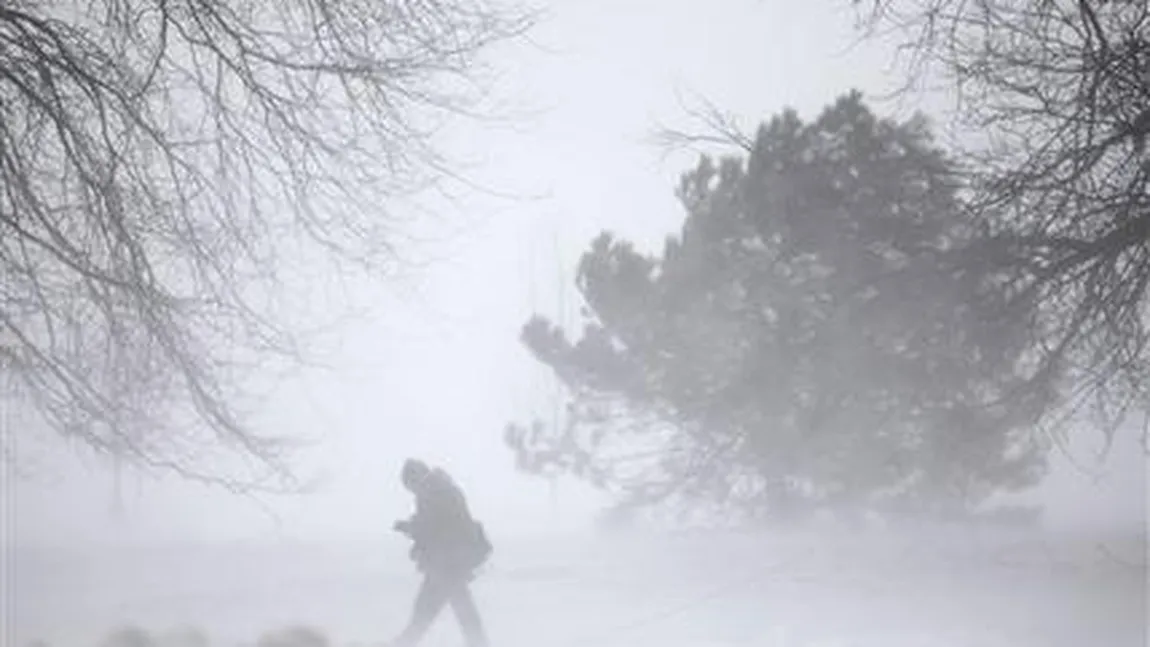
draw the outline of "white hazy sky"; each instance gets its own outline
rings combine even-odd
[[[444,260],[423,273],[417,289],[381,293],[373,316],[343,326],[332,372],[310,374],[284,387],[266,412],[266,423],[281,431],[321,437],[303,465],[329,477],[319,492],[303,497],[255,502],[181,483],[129,476],[125,481],[125,517],[116,522],[109,514],[113,480],[108,472],[70,459],[48,465],[15,492],[17,537],[28,540],[85,538],[104,541],[187,538],[377,536],[410,507],[395,478],[402,458],[412,453],[447,466],[466,487],[477,513],[499,534],[581,527],[590,517],[598,499],[574,484],[561,484],[555,511],[550,506],[546,484],[515,473],[501,436],[506,422],[544,413],[549,382],[518,342],[518,329],[533,309],[558,315],[560,270],[570,285],[571,269],[590,238],[606,228],[647,247],[678,228],[683,216],[671,194],[677,177],[694,159],[662,156],[643,139],[657,123],[682,123],[682,98],[701,95],[751,126],[788,105],[809,116],[852,86],[874,94],[890,88],[885,75],[893,52],[875,44],[850,48],[855,35],[848,0],[555,0],[531,40],[500,52],[505,88],[523,106],[541,110],[514,128],[469,130],[457,142],[459,149],[483,160],[479,174],[495,189],[540,197],[511,203],[476,196],[459,207],[484,220],[466,239],[453,241]],[[1107,523],[1145,518],[1145,462],[1130,441],[1109,476],[1097,484],[1061,464],[1042,494],[1055,520]],[[884,105],[905,115],[906,106]]]

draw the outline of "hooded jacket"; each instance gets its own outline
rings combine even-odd
[[[481,525],[473,519],[462,491],[446,472],[438,468],[427,468],[415,469],[406,477],[411,479],[411,488],[415,496],[415,512],[409,521],[408,533],[413,541],[412,556],[423,570],[471,570],[477,567],[487,558],[491,548]]]

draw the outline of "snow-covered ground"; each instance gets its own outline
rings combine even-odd
[[[854,646],[1021,647],[1144,647],[1147,643],[1146,540],[1141,536],[960,536],[938,532],[896,539],[884,533],[840,530],[818,534],[758,535],[723,533],[498,541],[496,558],[474,588],[496,647],[685,646],[840,647]],[[417,581],[400,543],[390,537],[337,544],[237,544],[102,550],[93,554],[29,548],[7,554],[4,647],[24,647],[38,638],[55,647],[97,645],[113,628],[130,623],[163,633],[195,626],[215,645],[253,644],[266,631],[292,625],[316,626],[335,645],[375,646],[397,632],[406,618]],[[449,612],[428,637],[427,647],[463,645]]]

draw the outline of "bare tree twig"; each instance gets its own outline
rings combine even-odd
[[[977,255],[992,248],[1017,304],[1030,303],[1036,359],[1030,386],[1033,393],[1063,392],[1083,385],[1091,397],[1049,398],[1050,420],[1075,421],[1088,412],[1108,439],[1136,411],[1150,409],[1147,338],[1150,309],[1146,295],[1150,277],[1150,161],[1144,144],[1150,132],[1150,5],[1144,2],[1014,0],[990,3],[971,3],[960,0],[878,0],[868,5],[867,29],[887,26],[906,35],[904,46],[917,54],[906,70],[910,77],[938,76],[952,82],[962,99],[956,121],[985,136],[964,151],[969,163],[973,210],[985,223]]]
[[[481,116],[485,50],[526,31],[534,17],[526,10],[485,5],[481,0],[354,0],[346,1],[148,0],[47,3],[14,0],[0,3],[0,345],[5,351],[0,370],[19,387],[4,402],[30,406],[53,430],[144,465],[245,492],[298,488],[286,457],[287,439],[255,432],[244,403],[257,362],[303,360],[296,331],[270,308],[283,293],[285,271],[300,263],[291,248],[378,273],[401,258],[395,243],[405,223],[394,205],[453,169],[434,143],[439,124],[454,116]],[[239,460],[238,476],[220,468],[226,455]]]

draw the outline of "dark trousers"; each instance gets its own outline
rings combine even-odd
[[[407,627],[396,641],[392,643],[392,647],[412,647],[418,643],[446,605],[450,604],[465,637],[468,647],[486,647],[487,641],[478,610],[470,591],[468,576],[452,576],[433,574],[426,574],[415,601],[412,617]]]

